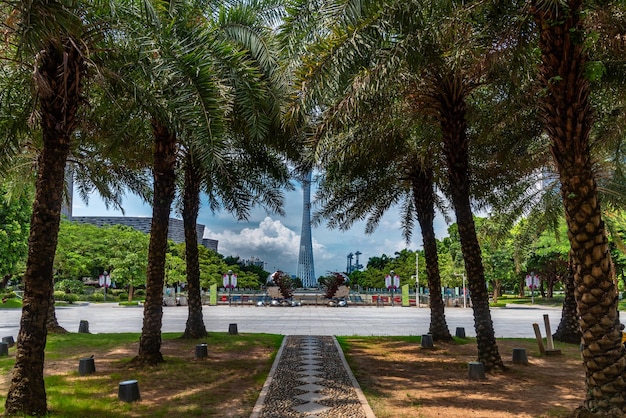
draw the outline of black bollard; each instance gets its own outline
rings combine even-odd
[[[15,344],[15,342],[13,336],[8,336],[6,337],[2,337],[2,342],[6,342],[8,344],[9,348],[13,347]]]
[[[204,344],[200,344],[196,345],[195,352],[195,358],[206,358],[208,355],[208,347],[206,343],[202,343]]]
[[[84,320],[81,320],[79,325],[79,329],[78,332],[81,333],[89,333],[89,325],[88,321]]]
[[[93,356],[92,357],[79,359],[79,365],[78,369],[79,375],[83,376],[84,375],[95,373],[96,369],[95,368],[95,362]]]
[[[0,356],[8,356],[8,343],[4,342],[0,342]]]
[[[232,335],[237,335],[238,333],[237,324],[235,323],[233,324],[229,324],[229,328],[228,333]]]
[[[485,378],[485,372],[483,363],[479,362],[469,362],[468,374],[468,378],[471,380],[484,380]]]
[[[461,338],[466,338],[465,329],[464,327],[457,327],[456,330],[456,337]]]
[[[139,386],[137,380],[130,380],[124,381],[119,383],[118,394],[118,399],[125,402],[134,402],[140,400]]]
[[[421,347],[424,348],[433,348],[433,341],[432,334],[425,334],[421,336]]]

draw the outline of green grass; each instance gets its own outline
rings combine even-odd
[[[12,299],[7,299],[5,303],[0,302],[0,309],[3,308],[20,308],[22,307],[22,303],[20,299],[14,298]]]
[[[61,335],[49,335],[46,348],[46,362],[54,365],[54,374],[46,376],[45,380],[49,413],[50,417],[107,417],[116,416],[187,417],[215,415],[226,408],[234,407],[241,411],[241,416],[249,416],[262,386],[266,379],[283,336],[268,334],[242,334],[212,333],[200,340],[180,340],[180,333],[166,333],[162,335],[162,351],[166,362],[156,366],[136,367],[131,361],[136,354],[140,333],[100,334],[69,333]],[[147,402],[125,403],[116,399],[119,382],[136,378],[139,384],[141,396]],[[78,374],[78,360],[94,353],[96,374],[84,376]],[[7,376],[14,364],[15,352],[13,347],[9,357],[0,358],[0,374]],[[195,359],[195,346],[200,343],[208,344],[209,357],[205,359]],[[4,390],[0,391],[0,417],[4,412],[7,389],[4,385]]]

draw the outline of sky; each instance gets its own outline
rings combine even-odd
[[[301,231],[303,198],[301,188],[297,186],[295,191],[286,192],[285,216],[267,213],[261,208],[254,208],[248,221],[238,221],[227,212],[212,213],[206,206],[201,207],[197,223],[205,225],[204,237],[218,240],[218,252],[225,256],[238,256],[243,259],[258,258],[265,262],[265,270],[270,272],[280,270],[295,275],[297,271],[299,247]],[[406,248],[413,251],[421,247],[421,233],[419,228],[413,231],[413,240],[407,244],[403,238],[398,211],[392,210],[384,216],[375,232],[370,235],[365,235],[365,222],[356,223],[349,231],[329,230],[324,223],[312,229],[313,252],[315,273],[316,278],[334,271],[346,271],[348,254],[360,251],[359,263],[365,266],[370,257],[378,257],[384,254],[391,256],[396,252]],[[93,195],[86,205],[75,192],[73,203],[73,216],[122,216],[121,212],[107,209],[97,195]],[[142,203],[138,197],[128,193],[123,204],[125,216],[151,216],[151,207]],[[435,230],[439,240],[447,235],[447,225],[441,217],[435,219]],[[173,211],[171,217],[181,219],[180,215]],[[316,192],[312,186],[312,195]]]

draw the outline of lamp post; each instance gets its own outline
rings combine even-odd
[[[420,305],[420,300],[419,277],[419,251],[416,251],[416,276],[415,274],[416,282],[416,305],[419,309]]]
[[[231,306],[231,289],[237,286],[237,276],[232,270],[228,270],[227,274],[223,274],[223,283],[224,287],[228,289],[228,298],[229,306]]]
[[[385,284],[387,288],[391,291],[391,303],[393,307],[395,305],[394,300],[394,290],[399,287],[400,281],[399,275],[398,277],[393,270],[391,270],[389,276],[388,274],[385,278]]]

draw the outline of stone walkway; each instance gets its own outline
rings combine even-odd
[[[272,368],[254,408],[251,418],[283,417],[356,418],[376,418],[349,368],[337,341],[334,336],[298,336],[292,335],[285,337]]]

